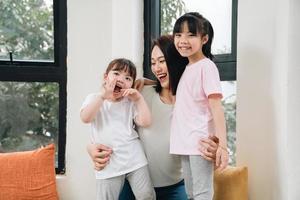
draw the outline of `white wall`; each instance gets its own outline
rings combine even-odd
[[[287,119],[287,129],[285,133],[287,136],[287,141],[288,147],[286,156],[288,161],[288,169],[286,175],[288,179],[288,186],[289,190],[288,195],[288,200],[300,199],[300,192],[299,188],[300,184],[300,161],[299,157],[300,147],[300,136],[299,132],[300,128],[300,115],[299,117],[300,109],[300,62],[299,58],[300,46],[300,25],[299,21],[300,17],[300,0],[290,0],[289,25],[288,41],[289,49],[288,62],[287,100],[287,110],[288,114]]]
[[[88,157],[86,150],[86,146],[89,142],[90,125],[84,125],[79,118],[79,111],[81,104],[88,93],[94,92],[98,91],[104,70],[112,59],[118,57],[125,57],[131,59],[137,66],[140,77],[142,73],[143,49],[143,1],[137,0],[89,0],[85,1],[79,0],[68,1],[68,62],[67,66],[68,70],[67,91],[67,134],[66,157],[66,175],[57,177],[57,184],[59,195],[61,200],[76,200],[95,199],[95,179],[92,164]]]
[[[249,199],[254,200],[293,200],[300,199],[299,185],[300,173],[298,154],[300,150],[299,120],[300,102],[299,78],[300,71],[298,55],[300,42],[299,37],[300,30],[299,15],[300,3],[296,0],[264,0],[238,1],[238,22],[237,89],[237,164],[249,166]]]

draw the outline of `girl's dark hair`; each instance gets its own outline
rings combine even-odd
[[[118,58],[113,60],[109,63],[109,64],[107,68],[105,73],[107,74],[112,70],[119,71],[123,71],[128,72],[131,77],[133,78],[133,82],[135,81],[136,77],[136,68],[134,64],[130,60],[123,58]]]
[[[211,59],[215,58],[214,57],[211,52],[211,47],[214,35],[213,27],[212,26],[210,22],[200,14],[197,12],[190,12],[185,14],[176,20],[173,30],[173,35],[177,33],[181,33],[183,28],[184,23],[187,22],[188,28],[191,33],[196,34],[200,34],[202,38],[203,36],[208,35],[208,41],[203,45],[202,50],[203,54],[207,57]]]
[[[172,93],[174,96],[176,93],[177,87],[181,76],[185,68],[188,63],[188,59],[184,57],[181,56],[176,49],[174,44],[174,40],[172,35],[164,35],[157,38],[158,39],[152,41],[151,53],[153,49],[156,46],[161,50],[164,56],[168,70],[169,78],[169,82]],[[162,86],[161,86],[159,81],[157,79],[157,83],[155,87],[156,92],[160,93],[162,90]]]

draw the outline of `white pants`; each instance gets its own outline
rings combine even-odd
[[[200,200],[212,200],[213,196],[213,162],[211,161],[205,160],[202,156],[194,155],[184,155],[181,157],[182,161],[183,175],[184,177],[186,192],[189,199]]]
[[[136,200],[155,200],[155,192],[152,184],[147,166],[144,166],[130,173],[119,176],[106,179],[97,179],[96,184],[97,182],[97,200],[118,200],[119,196],[124,184],[125,178],[127,179],[130,185],[135,196]]]

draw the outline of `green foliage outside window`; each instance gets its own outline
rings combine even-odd
[[[233,94],[232,95],[225,98],[222,102],[224,109],[226,123],[227,131],[227,144],[229,151],[229,164],[235,166],[236,164],[236,96],[237,95]],[[232,81],[231,84],[234,84]]]
[[[0,151],[17,151],[33,149],[47,143],[53,142],[57,144],[59,121],[59,83],[25,82],[0,82]],[[39,60],[48,61],[54,61],[54,40],[53,1],[43,0],[0,0],[0,60],[9,60],[9,52],[13,52],[13,59],[35,61]]]
[[[180,0],[176,1],[172,0],[161,0],[161,34],[171,34],[173,30],[173,25],[178,17],[187,12],[186,9],[184,1]]]
[[[0,150],[8,152],[11,151],[20,151],[33,149],[52,142],[57,143],[58,133],[58,115],[59,111],[58,100],[58,84],[54,83],[29,83],[19,82],[21,83],[13,82],[0,82],[0,110],[2,111],[0,117]]]
[[[0,3],[0,59],[9,59],[9,52],[13,52],[13,58],[21,60],[53,60],[54,56],[53,15],[53,10],[52,5],[47,5],[45,0],[1,0]]]

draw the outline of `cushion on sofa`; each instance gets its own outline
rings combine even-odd
[[[247,200],[248,198],[248,172],[247,167],[227,167],[224,171],[220,172],[221,171],[216,170],[214,176],[214,200]]]
[[[18,152],[10,153],[0,153],[0,200],[33,200],[37,199],[42,200],[57,200],[58,198],[56,187],[56,181],[54,163],[54,159],[55,151],[54,144],[47,145],[48,146],[31,151]]]

